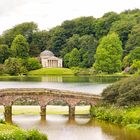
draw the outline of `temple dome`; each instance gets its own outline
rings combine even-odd
[[[54,56],[53,52],[49,51],[50,50],[46,50],[42,52],[41,52],[40,56],[50,56],[48,57]]]

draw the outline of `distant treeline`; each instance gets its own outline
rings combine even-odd
[[[4,63],[7,58],[11,57],[15,57],[22,58],[22,56],[27,57],[35,57],[39,56],[40,52],[46,49],[51,51],[57,56],[63,58],[64,62],[64,66],[69,68],[74,67],[89,68],[93,67],[96,72],[103,72],[110,73],[119,72],[126,68],[126,67],[130,67],[130,72],[132,73],[137,72],[140,68],[140,9],[135,9],[133,10],[127,10],[119,14],[113,12],[109,12],[105,14],[100,18],[88,17],[82,17],[71,20],[64,21],[61,25],[53,28],[48,31],[46,30],[40,31],[37,24],[33,22],[27,22],[17,25],[12,28],[5,31],[3,33],[0,37],[0,63]],[[23,47],[18,53],[18,45],[16,45],[17,41],[21,46],[23,44],[18,41],[17,37],[20,33],[25,39],[25,40],[20,36],[24,41],[25,51]],[[20,56],[15,55],[21,53]],[[15,49],[17,52],[16,54]]]

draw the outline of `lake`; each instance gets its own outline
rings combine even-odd
[[[58,89],[82,92],[84,93],[85,92],[91,94],[95,94],[100,95],[103,90],[104,89],[108,86],[114,82],[119,80],[119,79],[123,77],[109,77],[111,76],[105,77],[86,76],[32,76],[30,77],[27,76],[23,77],[16,77],[0,78],[0,86],[1,90],[3,88],[45,88]]]
[[[76,115],[75,121],[69,121],[67,115],[57,115],[47,114],[45,123],[40,121],[40,116],[31,114],[26,115],[23,113],[19,114],[21,115],[13,115],[13,122],[22,128],[27,129],[37,129],[44,133],[48,135],[49,140],[140,140],[140,135],[139,131],[133,130],[129,130],[125,128],[110,123],[89,118],[88,115],[79,115],[81,116]],[[91,94],[96,94],[100,95],[103,90],[104,89],[111,84],[121,79],[121,77],[104,77],[82,76],[33,76],[31,77],[18,77],[4,78],[0,78],[0,88],[48,88],[68,90],[75,91],[85,92]],[[50,112],[56,109],[56,111],[61,110],[65,111],[65,107],[59,107],[59,109],[52,106],[53,107],[47,107],[50,108]],[[29,112],[34,108],[30,106],[29,106],[27,106]],[[3,116],[1,112],[0,117],[4,117]],[[22,106],[20,110],[22,113]],[[87,108],[87,113],[89,110],[89,108]],[[39,110],[38,108],[38,112],[39,114]]]

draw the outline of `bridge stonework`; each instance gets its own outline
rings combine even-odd
[[[6,121],[11,122],[12,120],[12,106],[16,100],[24,98],[29,98],[35,100],[40,106],[40,111],[41,118],[42,120],[46,119],[46,106],[52,101],[62,100],[67,103],[67,104],[69,107],[69,119],[74,119],[75,117],[75,106],[82,101],[83,101],[92,106],[96,104],[100,99],[101,101],[101,97],[97,95],[92,95],[79,92],[75,92],[63,90],[50,89],[36,88],[37,89],[29,88],[12,88],[10,89],[1,89],[0,92],[0,105],[3,105],[5,110],[4,114],[5,118]]]

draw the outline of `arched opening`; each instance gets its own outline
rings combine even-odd
[[[75,108],[75,121],[80,124],[86,124],[90,119],[90,113],[91,103],[84,100],[82,100],[78,102]]]
[[[46,116],[47,120],[54,121],[58,121],[56,120],[61,121],[59,120],[63,121],[67,121],[68,119],[69,110],[69,106],[67,102],[68,101],[66,101],[62,99],[56,99],[58,98],[54,99],[53,99],[48,102],[46,108],[46,114],[47,114]]]
[[[28,96],[22,96],[15,98],[12,102],[12,121],[15,123],[21,124],[24,123],[30,123],[28,122],[39,120],[40,116],[40,108],[37,98]]]

